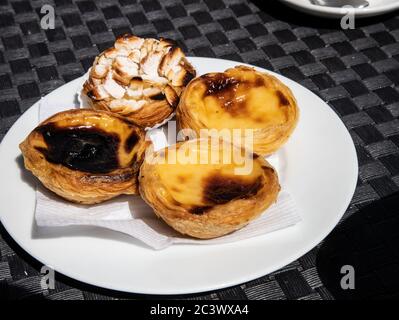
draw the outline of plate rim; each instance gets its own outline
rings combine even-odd
[[[234,277],[222,284],[213,284],[201,285],[201,288],[188,291],[183,289],[176,288],[168,290],[162,289],[158,291],[143,289],[133,291],[128,289],[122,289],[107,283],[89,281],[62,268],[54,268],[57,272],[67,277],[92,286],[121,292],[154,295],[182,295],[195,294],[218,290],[242,284],[266,275],[282,268],[288,264],[296,260],[311,250],[331,233],[345,213],[354,195],[357,183],[358,175],[358,162],[357,155],[353,139],[341,119],[326,102],[310,90],[299,83],[280,74],[278,76],[293,82],[320,100],[337,119],[346,133],[347,137],[349,138],[350,144],[354,157],[351,163],[354,175],[351,180],[352,184],[351,192],[347,194],[345,203],[340,210],[339,214],[335,215],[334,223],[331,223],[326,233],[314,238],[305,246],[298,250],[292,255],[287,255],[285,259],[281,259],[279,264],[262,268],[257,272],[251,272],[249,276]],[[237,61],[216,58],[202,57],[188,57],[191,62],[196,60],[206,62],[206,60],[221,61],[237,65],[245,65],[272,74],[278,74],[273,71],[263,68]],[[18,239],[3,221],[1,211],[0,214],[0,221],[7,232],[18,245],[27,253],[32,257],[45,265],[52,265],[46,263],[46,259],[39,258],[32,254]],[[3,143],[11,130],[15,126],[17,122],[22,121],[23,117],[36,105],[39,105],[40,99],[24,112],[7,132],[0,145],[0,156],[3,148]],[[84,75],[57,88],[44,97],[53,94],[58,90],[62,90],[62,87],[73,82],[79,82]],[[227,244],[214,244],[208,246],[222,246]],[[244,241],[252,241],[252,238]]]
[[[346,14],[346,13],[341,12],[342,8],[328,7],[313,5],[311,3],[307,4],[299,2],[295,0],[279,0],[282,2],[289,6],[289,7],[297,9],[304,12],[318,16],[330,18],[340,18]],[[355,9],[354,12],[355,16],[359,18],[363,18],[381,15],[394,11],[399,9],[399,2],[388,4],[383,4],[376,6],[370,6],[366,8],[360,9]]]

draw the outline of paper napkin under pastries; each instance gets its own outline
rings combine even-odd
[[[273,205],[260,217],[242,229],[228,235],[219,238],[208,240],[199,240],[183,236],[175,231],[155,215],[152,209],[138,196],[121,196],[103,203],[95,205],[79,205],[66,201],[39,185],[37,189],[35,217],[36,222],[39,227],[46,227],[84,225],[101,227],[121,232],[136,238],[154,249],[163,249],[173,244],[183,243],[198,244],[214,244],[227,243],[254,237],[292,226],[298,223],[301,219],[294,201],[288,192],[284,189],[280,192],[277,202]],[[68,109],[60,103],[55,104],[45,99],[40,100],[39,117],[41,122],[55,113]],[[167,139],[162,129],[156,129],[149,134],[155,145],[155,150],[167,145]],[[278,157],[274,156],[267,160],[279,171]]]

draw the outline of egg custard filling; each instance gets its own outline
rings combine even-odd
[[[46,120],[36,127],[20,145],[26,169],[30,170],[42,183],[47,188],[65,199],[78,203],[91,204],[102,202],[122,194],[138,194],[138,175],[140,167],[144,159],[145,151],[149,143],[145,139],[145,131],[141,128],[128,120],[110,112],[85,109],[73,109],[58,113]]]
[[[198,238],[207,239],[221,236],[243,227],[262,213],[276,200],[280,188],[276,172],[264,158],[219,139],[215,142],[211,142],[212,139],[197,139],[179,143],[154,153],[152,159],[146,158],[140,170],[140,193],[144,200],[153,208],[155,213],[172,227],[181,233]]]
[[[122,120],[120,118],[103,116],[101,113],[87,113],[84,117],[64,118],[57,121],[43,124],[36,128],[37,138],[34,142],[35,149],[41,152],[49,162],[63,165],[71,169],[92,173],[105,173],[110,172],[119,168],[126,168],[130,166],[138,147],[141,147],[137,143],[141,138],[136,128],[129,123]]]
[[[244,136],[244,129],[252,129],[254,138],[253,148],[258,154],[266,155],[275,151],[284,143],[295,128],[298,116],[298,111],[295,99],[289,89],[283,83],[273,76],[259,72],[254,69],[242,66],[238,66],[221,73],[211,73],[198,77],[188,85],[180,101],[177,112],[177,117],[181,128],[188,128],[193,129],[199,134],[201,129],[234,130],[241,130]],[[225,130],[222,136],[226,139]]]
[[[174,201],[188,208],[196,210],[200,207],[212,206],[226,203],[232,200],[248,197],[256,193],[265,181],[264,173],[260,162],[254,161],[252,154],[248,155],[238,153],[236,149],[232,148],[228,149],[223,147],[222,143],[216,147],[212,147],[212,143],[206,143],[211,140],[192,140],[174,148],[166,149],[160,162],[155,165],[155,169],[165,190],[165,196],[169,196]]]

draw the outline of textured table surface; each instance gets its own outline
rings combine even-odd
[[[126,33],[155,37],[163,36],[177,40],[189,55],[215,57],[242,61],[270,69],[297,81],[323,98],[340,117],[350,132],[356,146],[359,162],[359,178],[356,193],[343,219],[355,213],[365,205],[397,192],[399,188],[399,18],[396,13],[366,20],[358,20],[355,30],[342,30],[338,20],[323,20],[298,13],[281,5],[276,1],[212,0],[174,0],[158,1],[110,0],[106,1],[74,0],[51,0],[24,1],[0,0],[0,141],[21,114],[40,98],[63,84],[84,74],[98,53],[112,45],[116,36]],[[121,294],[92,287],[57,275],[56,287],[52,290],[42,290],[40,286],[40,264],[23,252],[1,227],[0,250],[0,296],[15,298],[82,299],[149,298],[145,296]],[[190,296],[190,298],[229,299],[334,299],[321,281],[315,265],[318,247],[296,261],[274,273],[236,287],[211,293]],[[54,30],[41,30],[40,25],[40,9],[46,3],[55,7],[56,18]]]

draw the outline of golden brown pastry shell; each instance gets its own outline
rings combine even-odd
[[[83,86],[82,94],[86,96],[89,104],[93,109],[110,111],[125,117],[144,128],[152,128],[160,125],[174,114],[182,91],[190,80],[197,74],[194,68],[186,58],[182,50],[175,41],[168,39],[141,38],[130,34],[126,34],[119,37],[111,48],[107,49],[96,58],[89,73],[89,77]],[[110,75],[115,85],[125,90],[123,97],[117,98],[103,86],[107,81]],[[137,83],[141,83],[141,88],[152,89],[156,92],[144,94],[144,91],[137,89]],[[137,96],[130,96],[128,90],[133,87],[142,94]],[[138,108],[130,106],[133,102],[146,103]],[[146,73],[151,65],[156,68],[156,73]],[[137,71],[132,70],[132,62]]]
[[[173,104],[169,104],[169,102],[165,99],[154,101],[135,111],[132,111],[126,114],[122,113],[119,114],[143,128],[152,128],[162,123],[173,115],[178,102],[178,97],[176,96]],[[83,88],[82,93],[88,97],[87,101],[88,101],[90,107],[96,110],[102,110],[112,112],[118,115],[118,112],[110,108],[109,104],[111,103],[112,99],[97,100],[89,98],[90,87],[86,83]]]
[[[263,180],[262,185],[255,194],[241,198],[234,199],[226,203],[216,204],[209,208],[205,208],[204,212],[199,214],[194,214],[191,210],[171,199],[157,172],[151,163],[144,161],[140,170],[139,183],[139,189],[142,197],[153,209],[157,216],[161,218],[170,226],[182,234],[201,239],[209,239],[219,237],[230,233],[240,229],[259,216],[276,201],[280,188],[277,172],[264,158],[254,154],[254,161],[260,162],[263,172]],[[182,145],[182,142],[177,144],[177,146]]]
[[[280,106],[280,110],[286,119],[284,123],[268,125],[266,122],[264,128],[253,128],[253,151],[261,155],[268,155],[273,153],[279,149],[283,145],[284,145],[293,132],[299,119],[299,109],[295,98],[292,92],[288,87],[275,77],[269,74],[260,72],[245,66],[238,66],[234,68],[228,69],[223,73],[211,73],[195,78],[188,84],[181,97],[176,112],[176,116],[180,129],[188,128],[194,130],[198,138],[200,135],[200,129],[214,129],[206,125],[200,115],[193,110],[193,105],[200,109],[204,96],[202,93],[205,87],[213,86],[219,86],[214,82],[223,75],[225,81],[242,77],[246,77],[246,74],[251,73],[256,74],[256,78],[261,78],[270,90],[278,93],[279,99],[283,102]],[[232,94],[232,90],[228,89],[222,93],[227,96]],[[267,108],[267,101],[265,101],[265,107]],[[226,101],[229,101],[227,97]]]
[[[78,203],[87,204],[99,203],[122,194],[138,194],[138,174],[140,166],[144,158],[145,150],[149,143],[145,141],[145,132],[134,124],[129,121],[109,112],[85,109],[63,111],[42,122],[20,145],[26,169],[32,172],[42,183],[45,187],[67,200]],[[130,154],[124,154],[125,162],[131,157],[132,163],[105,173],[101,172],[91,173],[70,168],[63,164],[53,163],[47,160],[45,155],[37,147],[47,147],[42,134],[36,130],[42,126],[54,124],[62,128],[81,126],[98,128],[112,134],[116,134],[124,142],[128,133],[137,135],[138,140]],[[121,157],[122,145],[118,151],[118,157]]]

